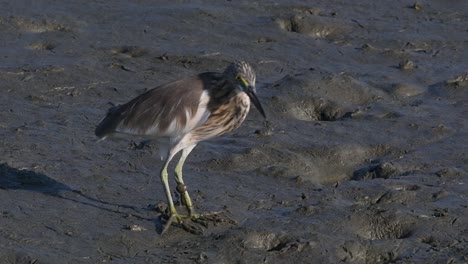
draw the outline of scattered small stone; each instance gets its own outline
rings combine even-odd
[[[377,50],[376,49],[376,48],[370,44],[366,43],[362,45],[359,49],[365,51]]]
[[[295,182],[299,184],[303,183],[304,182],[304,178],[302,176],[298,176],[294,178]]]
[[[147,229],[144,228],[138,225],[135,224],[129,225],[124,229],[132,231],[137,231],[139,232],[147,230]]]
[[[418,2],[415,3],[409,7],[417,11],[421,10],[422,9],[422,5]]]
[[[195,259],[195,262],[198,263],[207,263],[208,257],[206,253],[202,252],[201,252],[198,257],[199,258]]]
[[[400,62],[398,66],[399,69],[402,70],[413,70],[415,67],[415,65],[413,61],[409,60],[405,60],[405,61]]]
[[[167,55],[165,54],[162,55],[158,57],[157,58],[163,61],[168,61],[169,59]]]

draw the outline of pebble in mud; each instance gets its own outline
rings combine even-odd
[[[404,60],[399,63],[398,68],[401,70],[413,70],[416,66],[414,62],[410,60]]]

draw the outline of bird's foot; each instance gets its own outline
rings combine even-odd
[[[171,214],[168,218],[164,228],[161,234],[164,234],[169,228],[172,225],[180,227],[186,231],[193,234],[203,234],[203,229],[199,226],[191,224],[190,223],[190,222],[185,220],[192,220],[192,216],[179,214],[175,213],[177,214]]]
[[[203,234],[204,228],[208,228],[210,223],[212,223],[215,225],[225,223],[233,225],[237,225],[236,221],[226,216],[224,211],[220,211],[218,212],[212,212],[200,214],[191,213],[190,215],[186,215],[175,213],[167,214],[163,215],[166,220],[165,226],[161,234],[163,234],[173,225],[181,228],[190,233],[195,234]]]

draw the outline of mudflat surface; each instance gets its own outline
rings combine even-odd
[[[0,263],[398,263],[468,263],[468,108],[467,1],[428,0],[416,5],[409,1],[179,1],[97,1],[79,2],[43,0],[39,1],[0,1]],[[185,165],[185,179],[199,212],[220,212],[238,223],[209,224],[202,234],[192,234],[174,226],[161,236],[162,223],[157,208],[164,207],[165,198],[158,175],[161,164],[156,143],[142,143],[135,139],[97,142],[92,132],[112,104],[123,103],[157,85],[205,71],[222,71],[229,62],[239,58],[250,62],[257,71],[258,94],[268,116],[266,123],[254,108],[240,129],[229,135],[199,144]]]

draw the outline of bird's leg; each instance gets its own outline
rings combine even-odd
[[[168,165],[174,154],[173,153],[168,155],[167,161],[165,163],[161,171],[161,180],[164,186],[164,188],[169,205],[169,214],[170,216],[164,228],[161,233],[161,234],[165,233],[175,220],[179,226],[189,232],[196,234],[201,234],[203,233],[201,229],[195,226],[188,224],[184,223],[183,218],[188,217],[183,215],[178,214],[174,205],[168,181],[168,174],[167,169]],[[186,190],[185,191],[183,196],[188,209],[189,208],[192,208],[189,212],[190,213],[189,217],[192,218],[193,211],[193,206],[191,201]],[[183,163],[186,157],[193,147],[188,147],[191,149],[188,151],[183,151],[183,158],[180,166],[178,165],[176,166],[181,168],[175,171],[181,172]],[[182,180],[181,186],[185,186]],[[182,174],[180,173],[180,178],[181,180]],[[179,180],[178,182],[178,190],[179,188]],[[177,175],[177,180],[179,177]]]
[[[186,185],[184,184],[182,171],[184,163],[187,157],[196,145],[193,145],[186,148],[182,151],[182,154],[178,163],[175,168],[175,171],[177,186],[176,190],[181,194],[183,204],[185,205],[188,211],[190,217],[191,217],[195,216],[194,207],[190,197],[188,193]]]
[[[174,205],[169,185],[168,180],[168,175],[167,168],[170,160],[168,159],[161,170],[161,175],[160,173],[162,183],[163,183],[166,196],[168,202],[170,219],[169,218],[169,222],[172,222],[174,218],[176,219],[178,223],[179,223],[183,222],[182,221],[180,214],[179,216]]]

